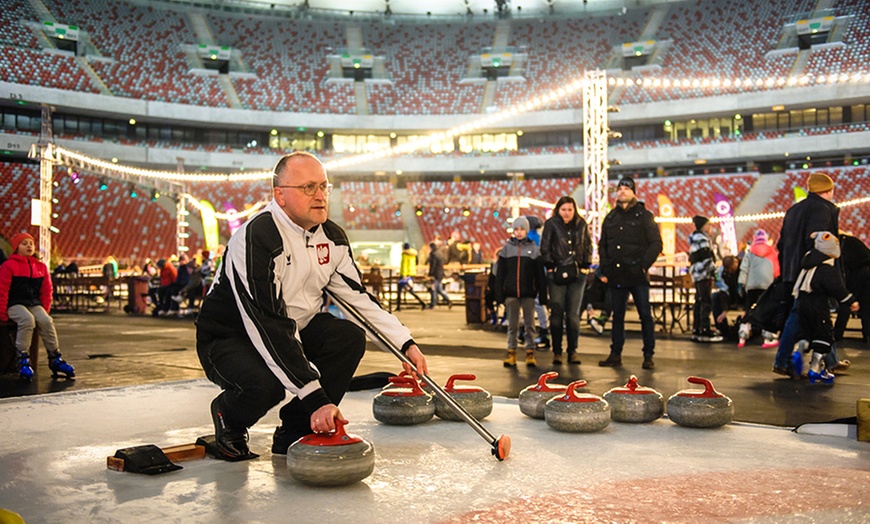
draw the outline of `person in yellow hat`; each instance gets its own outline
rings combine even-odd
[[[777,247],[780,254],[780,268],[785,295],[782,300],[783,306],[779,313],[784,320],[780,341],[773,365],[773,373],[798,378],[792,358],[799,322],[791,292],[801,270],[801,262],[804,255],[815,246],[811,234],[818,231],[839,232],[839,208],[832,202],[834,193],[834,181],[826,173],[816,172],[809,175],[806,184],[808,192],[807,198],[795,204],[786,212]]]

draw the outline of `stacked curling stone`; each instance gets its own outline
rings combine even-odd
[[[581,432],[586,433],[599,431],[607,427],[611,421],[610,406],[606,401],[595,395],[584,393],[576,393],[576,388],[586,387],[587,381],[581,380],[570,383],[564,395],[556,396],[545,403],[545,422],[553,429],[566,432]]]
[[[555,396],[564,395],[568,387],[560,384],[550,384],[546,381],[559,377],[557,372],[547,372],[540,376],[537,383],[529,386],[522,390],[519,394],[519,406],[522,413],[530,417],[538,419],[544,419],[546,403]]]
[[[458,380],[475,380],[476,376],[472,374],[457,374],[450,377],[444,389],[446,393],[476,419],[480,420],[491,414],[493,407],[492,395],[482,388],[475,386],[458,386],[454,383]],[[453,408],[436,395],[434,400],[435,408],[435,415],[444,420],[459,421],[464,420]]]
[[[705,390],[681,390],[670,397],[667,403],[667,414],[670,419],[680,426],[698,428],[715,428],[720,427],[731,422],[733,414],[733,404],[731,399],[716,391],[710,381],[704,378],[691,376],[687,379],[690,383],[703,385]]]
[[[341,486],[357,482],[369,476],[374,471],[375,452],[372,444],[357,435],[345,433],[344,424],[339,420],[335,420],[336,430],[328,434],[311,434],[296,441],[288,449],[286,458],[289,473],[293,478],[305,484],[316,486]]]
[[[602,397],[611,406],[611,419],[618,422],[639,423],[651,422],[661,417],[664,411],[664,404],[663,395],[651,388],[639,386],[637,377],[632,375],[624,387],[613,388],[605,393]]]
[[[412,425],[426,422],[434,416],[435,407],[431,396],[423,391],[415,379],[411,377],[391,377],[389,380],[390,384],[380,393],[373,398],[373,412],[375,419],[383,423],[393,425]]]

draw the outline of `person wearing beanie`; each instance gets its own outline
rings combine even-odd
[[[812,173],[807,180],[807,189],[809,193],[817,193],[815,194],[826,193],[834,189],[834,182],[829,175],[822,173]]]
[[[692,219],[696,229],[688,236],[690,271],[695,287],[695,299],[693,309],[693,329],[692,340],[698,342],[719,342],[724,339],[720,334],[711,329],[710,318],[712,311],[712,297],[713,287],[716,275],[716,248],[713,240],[712,225],[708,218],[704,216],[696,216]]]
[[[521,229],[526,232],[526,237],[529,230],[529,222],[527,218],[521,216],[516,218],[513,222],[512,227],[514,229]]]
[[[610,355],[604,360],[599,361],[599,366],[617,367],[622,365],[621,356],[625,340],[624,322],[629,293],[633,298],[641,321],[643,345],[643,369],[654,369],[655,327],[649,300],[650,288],[648,272],[661,253],[663,244],[659,228],[652,214],[637,197],[634,179],[624,178],[617,185],[616,204],[603,220],[599,247],[600,265],[602,273],[601,282],[609,286],[611,294],[612,315]]]
[[[559,199],[554,207],[552,217],[545,222],[540,246],[543,262],[547,272],[550,314],[549,321],[554,366],[562,364],[563,336],[569,364],[579,365],[581,361],[577,352],[580,329],[580,310],[586,286],[586,271],[592,264],[592,241],[587,222],[580,215],[575,200],[569,196],[564,196]]]
[[[797,301],[798,329],[798,339],[809,341],[808,351],[813,352],[807,376],[811,384],[833,385],[834,377],[825,367],[823,360],[834,348],[834,335],[830,312],[830,299],[834,300],[842,307],[849,307],[852,312],[857,312],[860,306],[855,297],[847,289],[840,269],[834,263],[840,256],[840,243],[836,234],[828,231],[818,231],[811,234],[814,243],[813,248],[802,258],[802,268],[791,294]],[[796,351],[791,355],[796,374],[800,374],[803,361],[800,351]]]
[[[528,236],[529,221],[524,217],[519,217],[513,221],[513,236],[505,244],[499,253],[494,288],[496,303],[504,303],[506,316],[508,321],[507,340],[507,353],[503,363],[505,367],[515,367],[517,359],[519,315],[521,309],[525,331],[526,366],[530,368],[536,367],[535,348],[536,350],[535,305],[536,298],[545,306],[547,302],[547,282],[539,247]]]
[[[413,291],[413,279],[417,273],[418,252],[411,247],[410,243],[403,243],[400,265],[400,278],[398,282],[396,311],[401,310],[402,302],[406,292],[411,294],[418,302],[422,309],[426,309],[426,303]]]
[[[801,270],[801,263],[805,254],[815,246],[810,234],[816,231],[839,232],[839,208],[832,202],[835,190],[833,181],[828,176],[821,173],[814,173],[807,178],[808,197],[791,206],[786,212],[776,247],[778,251],[783,289],[792,289]],[[798,378],[793,368],[792,350],[797,340],[798,318],[792,294],[784,292],[779,313],[780,320],[776,323],[781,327],[778,349],[773,361],[773,373]],[[841,265],[838,260],[835,265]]]
[[[624,187],[631,190],[631,193],[636,196],[636,185],[634,179],[630,177],[624,177],[617,183],[617,191],[620,187]]]
[[[745,298],[745,308],[748,312],[752,307],[780,274],[779,255],[776,248],[768,244],[769,237],[765,230],[760,229],[755,233],[753,242],[743,259],[740,266],[740,272],[738,278],[738,293]]]
[[[14,322],[17,327],[15,344],[19,377],[26,381],[32,380],[34,373],[30,360],[29,350],[35,329],[39,335],[47,349],[49,367],[54,377],[62,375],[66,378],[75,378],[74,367],[62,360],[56,330],[50,314],[53,291],[51,279],[47,266],[36,258],[36,245],[33,236],[27,233],[18,233],[11,238],[12,253],[7,261],[0,265],[0,320]]]

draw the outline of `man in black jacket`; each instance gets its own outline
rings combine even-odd
[[[800,271],[802,258],[813,246],[814,242],[810,236],[813,232],[820,231],[839,232],[839,208],[832,203],[834,186],[833,180],[825,173],[812,173],[807,180],[808,197],[793,205],[786,213],[777,246],[779,257],[784,294],[782,298],[781,318],[786,318],[782,330],[772,372],[782,375],[791,376],[795,373],[791,358],[799,325],[798,315],[794,307],[794,299],[791,293]],[[841,267],[838,261],[837,268]]]
[[[635,181],[625,176],[617,185],[616,205],[603,221],[599,249],[600,264],[603,275],[600,280],[610,287],[612,302],[612,342],[609,356],[598,364],[604,367],[621,367],[621,356],[625,339],[624,324],[628,295],[632,295],[641,321],[643,344],[643,369],[654,368],[655,328],[649,299],[650,287],[647,273],[660,254],[663,246],[660,232],[652,213],[645,209],[644,203],[637,200]]]
[[[247,445],[248,429],[290,393],[293,398],[279,409],[281,424],[274,432],[271,453],[284,455],[292,442],[310,432],[325,433],[336,429],[336,420],[347,423],[338,406],[365,351],[365,333],[359,326],[321,311],[325,290],[340,297],[373,322],[425,374],[427,362],[406,328],[366,291],[344,230],[328,219],[328,196],[332,189],[323,164],[313,155],[299,151],[283,156],[274,169],[272,200],[231,236],[211,289],[203,301],[197,321],[197,353],[207,377],[224,390],[210,404],[218,458],[229,460],[254,458]]]

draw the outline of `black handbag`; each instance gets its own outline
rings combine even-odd
[[[576,261],[573,260],[569,263],[559,265],[553,272],[553,283],[560,285],[566,285],[576,282],[579,276],[579,269]]]

